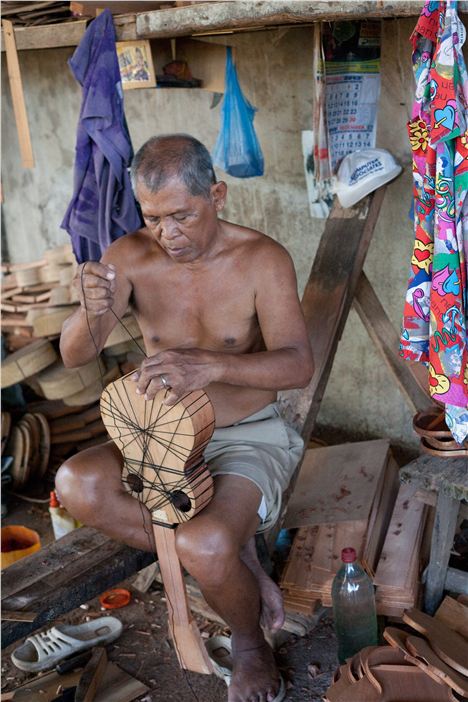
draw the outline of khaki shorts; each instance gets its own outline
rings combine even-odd
[[[295,430],[286,425],[280,414],[277,403],[273,403],[252,415],[231,426],[215,429],[212,439],[205,450],[205,458],[212,475],[235,475],[243,477],[255,483],[262,493],[263,497],[262,504],[265,514],[259,511],[262,521],[258,531],[263,532],[272,527],[280,515],[282,494],[287,487],[303,450],[303,440]]]

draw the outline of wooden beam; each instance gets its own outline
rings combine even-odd
[[[86,30],[88,20],[80,20],[56,24],[27,27],[15,27],[14,32],[17,50],[26,50],[69,47],[78,45]],[[114,24],[116,31],[116,37],[118,41],[137,40],[136,32],[135,15],[123,15],[114,19]],[[2,51],[5,50],[3,32],[2,34]]]
[[[22,164],[24,168],[34,168],[34,159],[28,122],[21,75],[16,46],[14,29],[11,21],[4,19],[2,21],[6,53],[8,74],[20,149]]]
[[[137,550],[111,540],[103,534],[89,527],[80,527],[61,539],[41,549],[36,553],[11,565],[2,572],[2,611],[38,612],[33,622],[21,621],[2,621],[2,647],[6,647],[20,638],[26,636],[46,623],[82,604],[154,561],[155,554]]]
[[[429,383],[426,369],[422,369],[426,379],[426,384],[421,385],[420,375],[415,365],[404,360],[398,355],[399,342],[398,335],[379,300],[372,286],[364,272],[362,272],[357,287],[353,304],[373,342],[387,364],[404,398],[412,411],[422,410],[432,404],[432,400],[428,391]]]
[[[307,443],[316,419],[329,377],[339,341],[344,328],[385,194],[385,185],[353,208],[343,209],[336,199],[322,235],[302,300],[302,306],[314,355],[315,369],[311,383],[306,389],[291,390],[281,394],[280,399],[284,416],[302,435]]]
[[[138,38],[159,38],[222,32],[228,30],[245,30],[258,28],[301,24],[321,21],[420,16],[422,3],[418,1],[372,0],[311,1],[305,0],[269,0],[258,2],[235,0],[230,2],[219,2],[197,3],[188,6],[159,10],[138,14],[135,22]],[[468,2],[460,1],[458,11],[468,11]]]
[[[426,571],[426,577],[424,599],[425,611],[432,616],[442,601],[450,555],[452,549],[458,520],[458,516],[460,501],[439,491],[437,498],[435,520],[432,533],[430,561]],[[465,576],[468,581],[468,575]]]

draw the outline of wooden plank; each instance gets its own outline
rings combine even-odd
[[[106,649],[101,646],[97,646],[93,651],[91,659],[87,664],[80,679],[75,693],[74,702],[94,702],[98,688],[102,685],[107,666],[107,656]]]
[[[427,371],[421,364],[412,364],[402,359],[398,354],[399,342],[398,335],[386,313],[365,273],[361,272],[353,303],[356,310],[375,346],[385,361],[404,398],[412,411],[417,411],[425,408],[430,405],[432,401],[429,392],[429,383]],[[419,373],[423,367],[423,376]]]
[[[15,27],[14,32],[17,50],[27,50],[78,46],[86,30],[88,20],[77,20],[63,23],[28,27]],[[137,39],[134,15],[114,17],[114,24],[116,31],[116,37],[118,41],[131,40]],[[2,31],[2,44],[1,49],[5,50],[5,40],[4,35]]]
[[[467,459],[463,457],[453,459],[441,458],[434,456],[422,455],[403,467],[400,472],[400,480],[404,482],[410,482],[425,490],[441,492],[457,500],[468,500],[468,482]]]
[[[415,606],[417,602],[419,569],[419,555],[425,520],[425,505],[417,501],[414,496],[415,488],[407,485],[402,485],[397,498],[374,579],[374,583],[377,587],[376,598],[379,614],[391,614],[397,606],[399,616],[407,606]]]
[[[295,25],[319,21],[346,20],[392,17],[419,16],[421,9],[420,3],[403,1],[395,2],[384,0],[379,1],[345,0],[330,2],[325,0],[293,2],[285,0],[268,0],[261,2],[235,0],[231,2],[196,3],[188,6],[137,14],[137,36],[141,38],[154,38],[213,33],[231,30],[290,25]],[[468,3],[464,1],[459,3],[459,11],[468,11]]]
[[[377,440],[373,441],[356,442],[321,448],[307,449],[292,495],[289,500],[284,524],[284,528],[294,528],[323,523],[368,519],[376,494],[379,481],[385,470],[389,445],[389,440]]]
[[[76,686],[82,674],[82,669],[60,675],[55,671],[38,676],[15,689],[7,699],[2,692],[2,701],[9,699],[19,702],[51,702],[57,698],[57,691],[60,686],[64,689]],[[115,663],[108,662],[101,683],[96,692],[94,702],[131,702],[148,691],[148,687],[122,670]]]
[[[426,613],[433,614],[441,602],[445,585],[448,564],[453,543],[457,522],[459,507],[459,502],[446,494],[439,492],[437,498],[435,520],[432,535],[430,561],[427,569],[424,601]]]
[[[76,16],[95,17],[98,10],[109,9],[113,15],[129,14],[133,14],[145,11],[151,11],[159,9],[164,2],[158,2],[130,0],[126,2],[119,0],[110,1],[104,0],[92,1],[84,0],[80,2],[70,2],[70,11]]]
[[[188,39],[182,39],[176,42],[177,60],[186,60],[189,66],[193,77],[202,80],[201,89],[213,92],[224,93],[225,85],[226,46],[214,43]]]
[[[98,689],[94,702],[132,702],[149,691],[149,688],[143,683],[122,670],[116,665],[112,663],[108,663],[102,682]]]
[[[118,543],[89,527],[81,527],[36,553],[10,566],[2,572],[2,609],[7,610],[37,611],[35,622],[2,622],[2,647],[6,647],[18,639],[29,634],[49,621],[87,601],[154,561],[154,554],[137,550]]]
[[[326,225],[314,261],[311,272],[302,300],[302,306],[314,354],[315,370],[311,383],[305,389],[289,391],[280,395],[280,402],[285,416],[289,423],[296,427],[307,441],[315,422],[330,373],[340,337],[344,328],[364,262],[385,194],[384,186],[353,208],[342,209],[336,199]]]
[[[377,491],[378,498],[374,502],[371,514],[369,518],[366,534],[366,540],[363,553],[363,563],[369,574],[373,575],[377,566],[394,507],[399,488],[398,465],[389,451],[386,468],[382,476],[382,484]]]
[[[18,137],[23,168],[34,168],[34,159],[30,135],[25,101],[15,39],[15,33],[13,29],[13,25],[11,21],[2,19],[3,35],[6,50],[7,66]]]

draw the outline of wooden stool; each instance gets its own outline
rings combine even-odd
[[[450,552],[452,547],[460,509],[466,509],[461,500],[468,501],[468,458],[442,458],[430,456],[422,456],[400,469],[400,481],[411,483],[428,492],[428,504],[435,504],[436,510],[431,542],[430,560],[426,574],[424,606],[426,612],[432,615],[440,604],[445,588],[460,593],[468,594],[468,573],[448,567]],[[431,493],[436,493],[435,500],[431,500]]]

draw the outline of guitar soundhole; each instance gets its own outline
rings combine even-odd
[[[191,501],[189,497],[184,492],[180,490],[176,490],[171,493],[170,498],[171,502],[175,508],[183,512],[188,512],[191,508]]]
[[[142,492],[144,487],[142,479],[136,474],[131,473],[128,474],[126,479],[129,486],[132,491],[138,493]]]

